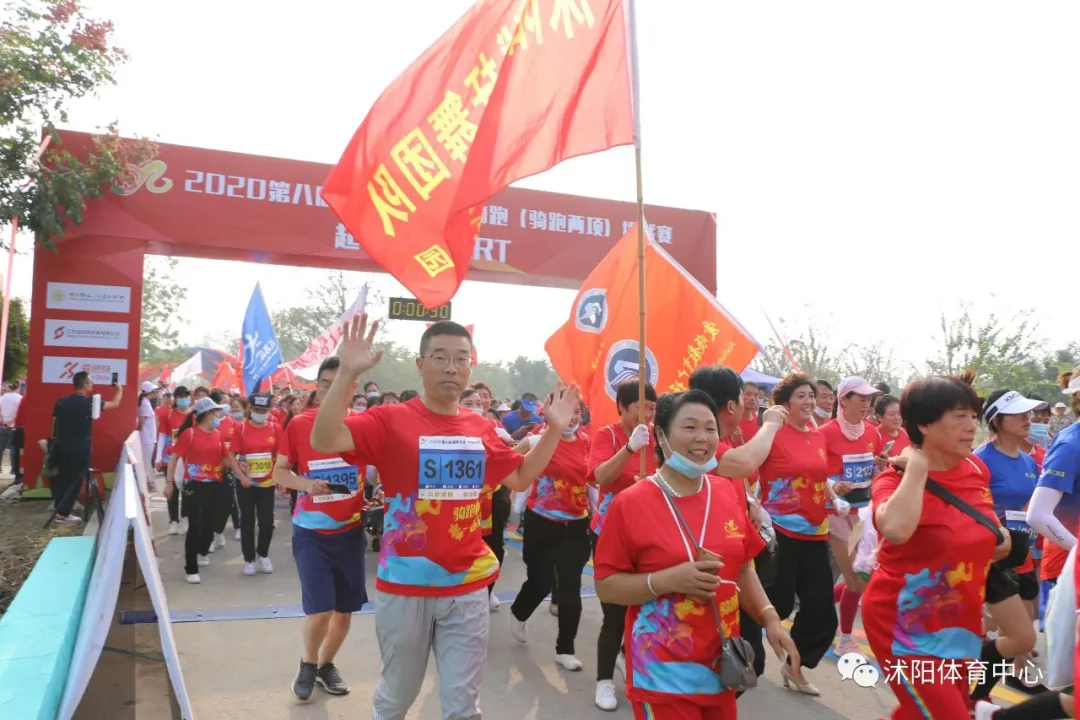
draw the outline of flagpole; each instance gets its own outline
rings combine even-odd
[[[646,301],[645,266],[646,244],[644,225],[644,210],[643,193],[640,112],[640,91],[635,0],[624,0],[626,15],[632,103],[634,152],[635,157],[637,217],[639,319],[638,390],[639,424],[645,424],[646,380],[647,371],[646,342]],[[639,476],[644,477],[646,473],[646,453],[641,454]]]

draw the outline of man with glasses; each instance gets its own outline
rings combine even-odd
[[[488,585],[497,577],[500,565],[482,538],[482,519],[491,511],[482,507],[481,495],[500,484],[519,491],[528,487],[547,466],[581,399],[576,387],[558,391],[545,417],[550,429],[526,455],[521,456],[499,439],[492,422],[471,411],[459,411],[458,398],[468,384],[472,360],[472,338],[463,326],[447,321],[435,323],[423,333],[416,365],[423,383],[423,395],[407,402],[373,408],[361,414],[346,416],[356,379],[379,363],[381,352],[373,349],[376,322],[365,337],[367,318],[362,315],[346,326],[339,349],[341,367],[320,407],[310,438],[316,451],[338,454],[351,465],[373,464],[378,470],[387,499],[375,597],[376,630],[381,654],[381,677],[372,703],[374,720],[403,719],[418,695],[425,676],[429,654],[435,653],[443,718],[480,718],[478,699],[488,647],[489,619]]]

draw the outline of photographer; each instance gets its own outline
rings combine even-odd
[[[51,455],[58,474],[50,480],[54,503],[55,521],[65,523],[80,523],[83,519],[71,515],[72,508],[78,495],[78,485],[89,471],[93,416],[93,382],[88,372],[77,372],[73,379],[74,393],[57,401],[53,411],[54,425],[53,430],[54,446]],[[123,390],[119,382],[114,382],[115,397],[102,405],[102,410],[110,410],[119,406],[122,400]]]

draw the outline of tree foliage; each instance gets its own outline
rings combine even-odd
[[[99,198],[112,188],[133,182],[137,168],[156,155],[156,144],[146,139],[128,140],[121,139],[115,122],[94,138],[93,149],[80,160],[61,146],[54,125],[68,121],[67,105],[114,82],[114,70],[127,59],[125,52],[111,44],[112,23],[88,17],[78,0],[10,0],[0,7],[0,218],[17,218],[20,226],[33,231],[37,243],[48,246],[71,225],[81,223],[87,200]],[[52,136],[51,144],[39,164],[36,160],[43,133]]]
[[[22,300],[18,298],[12,298],[9,311],[9,322],[4,355],[3,378],[4,382],[14,381],[25,376],[27,371],[29,331],[29,322]]]
[[[140,363],[166,362],[166,357],[175,356],[179,340],[177,324],[181,322],[177,311],[187,295],[187,288],[171,280],[177,265],[176,259],[155,256],[147,258],[143,287]]]

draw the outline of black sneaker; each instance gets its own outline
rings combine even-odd
[[[328,664],[318,667],[315,681],[329,694],[338,696],[347,695],[350,691],[348,686],[344,683],[337,669],[333,663]]]
[[[292,693],[294,697],[303,702],[309,702],[312,695],[318,672],[318,668],[316,664],[301,661],[299,669],[292,685]]]

